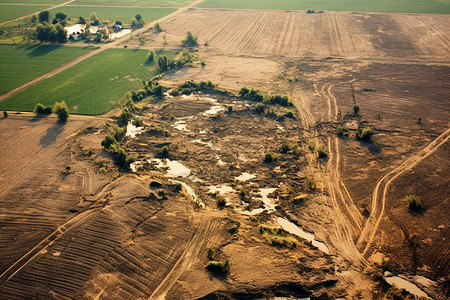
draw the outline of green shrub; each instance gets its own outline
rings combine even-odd
[[[407,195],[409,196],[405,197],[405,201],[408,205],[409,206],[409,210],[415,212],[419,213],[423,211],[424,209],[424,208],[419,197],[415,195]]]
[[[114,133],[114,137],[116,141],[120,141],[122,139],[126,132],[126,127],[123,128],[116,126],[113,127]]]
[[[290,112],[287,112],[284,116],[291,119],[295,119],[295,116],[293,112],[292,111],[288,111]]]
[[[160,25],[161,24],[157,23],[154,25],[155,29],[159,32],[162,32],[163,30]]]
[[[52,107],[50,106],[44,106],[43,104],[39,103],[38,102],[35,106],[34,111],[36,114],[51,114],[52,112]]]
[[[110,136],[106,136],[104,140],[101,143],[101,144],[105,149],[109,149],[109,148],[111,145],[116,143],[117,142],[115,138]]]
[[[119,125],[127,126],[125,125],[127,125],[129,120],[130,120],[132,116],[130,110],[127,108],[125,108],[122,112],[120,116],[118,121]]]
[[[265,154],[265,155],[264,163],[269,163],[273,162],[277,160],[277,157],[273,154],[269,152]]]
[[[321,144],[317,147],[316,151],[317,149],[317,154],[319,158],[325,158],[329,155],[327,155],[325,145]]]
[[[316,189],[317,185],[317,184],[314,178],[308,177],[306,179],[306,184],[310,189],[314,191]]]
[[[174,97],[179,95],[180,93],[181,92],[177,89],[175,88],[171,90],[169,94],[172,96],[174,96]]]
[[[183,47],[193,47],[198,46],[198,37],[193,35],[192,34],[192,33],[188,31],[187,34],[186,39],[181,42]]]
[[[370,141],[373,134],[372,130],[368,127],[367,127],[363,129],[359,128],[356,137],[357,139],[365,141]]]
[[[69,110],[65,101],[60,101],[62,102],[55,102],[54,106],[53,107],[52,112],[57,115],[59,121],[62,122],[66,122],[69,116]]]
[[[149,63],[153,62],[156,55],[156,54],[154,50],[149,50],[147,54],[147,62],[149,62]]]
[[[217,199],[217,206],[220,208],[222,208],[226,206],[226,200],[224,198],[220,197]]]
[[[142,127],[143,125],[143,119],[139,117],[138,117],[134,119],[132,123],[134,126],[138,127]]]
[[[118,143],[115,143],[110,145],[108,151],[112,154],[115,159],[116,163],[121,167],[129,168],[130,164],[134,162],[135,161],[134,157],[130,156],[126,152]]]
[[[255,111],[259,114],[265,113],[264,112],[266,107],[265,106],[263,103],[257,103],[255,107]]]
[[[180,183],[175,183],[173,186],[175,191],[177,192],[181,192],[182,188],[182,184]]]
[[[253,89],[249,89],[245,87],[241,88],[241,89],[239,93],[240,97],[244,99],[258,102],[262,102],[264,98],[260,91]]]
[[[227,260],[223,260],[225,261],[209,261],[206,267],[209,271],[217,274],[224,275],[228,273],[229,271],[229,261]]]
[[[315,141],[313,140],[311,140],[308,145],[310,151],[315,151],[317,145]]]
[[[360,109],[359,105],[354,105],[353,108],[354,114],[357,115],[360,110]]]
[[[339,137],[348,137],[349,135],[349,130],[346,126],[342,126],[337,128],[337,132]]]
[[[168,158],[169,156],[169,147],[165,146],[158,152],[158,155],[164,158]]]
[[[270,245],[278,247],[283,247],[292,248],[296,247],[296,240],[288,236],[287,235],[285,231],[281,228],[273,228],[262,226],[260,226],[259,229],[260,233],[269,245]]]
[[[213,260],[214,258],[215,250],[211,248],[208,248],[207,251],[207,256],[209,260]]]

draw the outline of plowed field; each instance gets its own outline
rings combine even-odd
[[[261,11],[192,9],[173,19],[165,22],[161,25],[167,33],[168,45],[177,46],[184,37],[187,30],[199,36],[200,44],[208,42],[208,49],[216,50],[222,53],[242,55],[263,55],[307,57],[339,57],[381,59],[388,57],[393,57],[401,59],[412,58],[424,58],[436,60],[447,60],[450,56],[450,18],[445,15],[403,15],[359,14],[332,12],[328,12],[321,14],[308,14],[302,11]],[[162,34],[149,34],[157,42],[162,43]]]

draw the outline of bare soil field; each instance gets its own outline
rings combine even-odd
[[[119,143],[137,159],[130,170],[116,168],[112,156],[99,145],[104,137],[112,132],[118,110],[99,118],[74,116],[64,127],[53,118],[42,119],[12,114],[0,121],[2,163],[0,169],[1,248],[4,254],[1,259],[0,292],[7,299],[39,298],[112,299],[260,299],[284,297],[384,299],[413,298],[409,294],[390,287],[385,280],[395,275],[416,285],[419,294],[442,300],[449,297],[449,166],[450,74],[448,16],[426,15],[280,12],[234,10],[191,9],[162,23],[163,34],[149,30],[141,35],[148,40],[143,47],[134,39],[121,43],[131,48],[177,48],[188,30],[200,36],[198,55],[207,62],[204,67],[194,64],[165,76],[162,84],[173,87],[187,80],[211,80],[231,90],[172,97],[168,95],[158,101],[143,101],[137,104],[144,127],[129,126],[128,132],[138,131],[136,136],[127,135]],[[296,108],[290,108],[296,119],[284,116],[290,109],[272,105],[258,114],[256,103],[238,98],[234,93],[243,85],[257,87],[275,94],[288,94]],[[411,193],[421,197],[425,211],[411,214],[403,198]],[[209,260],[229,261],[229,274],[222,275],[206,270]],[[370,141],[356,140],[357,129],[368,127],[374,131]],[[348,126],[349,137],[337,137],[338,126]],[[324,144],[326,157],[318,159],[318,144]],[[275,156],[275,161],[264,161],[268,152]],[[282,151],[282,143],[289,146],[289,151]],[[359,105],[360,111],[353,113],[354,105]],[[169,44],[163,46],[164,33]]]
[[[188,30],[199,37],[200,45],[208,41],[207,51],[215,51],[226,54],[268,56],[311,57],[335,57],[380,59],[390,57],[401,59],[425,59],[443,61],[449,60],[450,40],[449,34],[450,18],[446,15],[379,14],[334,12],[326,12],[322,14],[308,14],[303,11],[276,11],[208,9],[191,9],[186,12],[161,24],[165,32],[161,33],[150,31],[141,35],[149,41],[148,45],[152,47],[163,47],[163,35],[166,35],[167,47],[178,47]],[[130,46],[138,46],[138,40],[129,43]]]

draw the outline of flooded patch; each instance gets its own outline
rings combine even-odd
[[[185,189],[188,194],[192,197],[193,201],[201,207],[204,208],[205,206],[205,205],[197,196],[192,187],[191,187],[184,182],[176,180],[170,180],[171,182],[181,184]]]
[[[227,193],[236,193],[237,191],[231,187],[226,185],[222,185],[218,186],[210,186],[208,187],[209,193],[218,193],[221,195],[223,195]]]
[[[171,125],[176,129],[177,129],[181,131],[185,131],[189,132],[189,131],[186,127],[186,122],[182,120],[178,121],[176,121],[174,125]]]
[[[137,134],[139,134],[143,132],[144,128],[143,126],[139,127],[136,126],[131,123],[133,122],[128,122],[127,127],[126,134],[124,134],[128,137],[135,138]]]
[[[122,37],[132,32],[131,31],[130,29],[123,29],[123,30],[110,34],[109,37],[110,39],[114,39]]]
[[[220,112],[221,111],[225,110],[225,107],[220,105],[215,105],[210,108],[211,109],[206,110],[203,114],[205,116],[211,116],[216,114]]]
[[[177,161],[172,161],[169,159],[155,159],[147,161],[150,163],[157,163],[156,167],[159,168],[167,168],[167,176],[172,177],[181,177],[185,178],[189,176],[191,172],[189,168],[186,167],[182,164]]]
[[[307,241],[311,242],[312,245],[316,247],[323,252],[327,254],[329,254],[329,250],[327,246],[323,243],[316,240],[314,234],[303,231],[303,230],[293,223],[284,218],[279,217],[278,216],[277,221],[282,228],[288,232],[295,235],[307,240]]]
[[[419,288],[414,284],[404,279],[397,276],[389,276],[392,275],[388,272],[385,272],[385,279],[389,284],[394,285],[400,289],[404,289],[409,292],[420,297],[423,297],[428,298],[428,295]]]
[[[264,206],[263,208],[257,208],[250,211],[244,209],[247,204],[244,204],[244,207],[242,207],[236,208],[236,211],[241,214],[251,216],[257,215],[266,212],[269,214],[275,212],[276,210],[276,204],[273,200],[267,196],[277,190],[277,188],[260,188],[258,192],[259,196],[261,197],[255,198],[262,201]]]
[[[141,166],[145,163],[142,161],[136,161],[130,164],[130,169],[132,172],[136,172],[138,170],[139,166]]]
[[[239,176],[235,177],[235,180],[243,182],[250,180],[254,178],[256,178],[257,175],[256,174],[252,174],[245,172],[243,173]]]

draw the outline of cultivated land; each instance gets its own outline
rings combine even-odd
[[[147,80],[157,74],[157,63],[146,64],[147,50],[117,49],[110,49],[84,61],[71,68],[28,89],[0,103],[0,109],[32,111],[36,103],[41,103],[45,105],[52,105],[57,101],[65,100],[71,112],[82,114],[98,114],[105,113],[117,106],[118,102],[125,99],[125,94],[129,91],[138,89],[141,85],[143,80]],[[168,56],[175,55],[175,52],[167,52]]]
[[[121,20],[124,24],[130,24],[132,18],[134,18],[137,14],[141,14],[142,17],[149,22],[156,20],[175,11],[175,9],[171,8],[153,8],[131,7],[114,7],[92,6],[87,7],[81,6],[65,6],[51,12],[53,13],[62,12],[66,14],[71,18],[76,19],[80,16],[82,16],[87,19],[88,19],[91,13],[95,12],[100,20],[109,20],[112,22],[117,20]]]
[[[40,5],[42,6],[34,5],[16,5],[0,4],[0,22],[2,22],[10,20],[30,14],[34,12],[38,12],[42,10],[48,9],[50,6]]]
[[[89,52],[93,48],[70,47],[66,47],[50,45],[43,45],[39,46],[35,45],[9,46],[0,46],[0,64],[2,67],[0,71],[0,94],[7,92],[40,76],[47,73],[52,70],[77,57]]]
[[[32,5],[41,4],[58,4],[63,3],[68,1],[62,0],[38,0],[40,1],[32,0],[21,0],[17,1],[5,0],[0,0],[0,3],[6,3],[9,5],[14,4],[18,5],[25,4],[34,4]]]
[[[192,0],[150,0],[152,1],[146,0],[100,0],[96,1],[92,0],[77,0],[71,4],[76,5],[84,5],[107,6],[127,6],[150,7],[183,7],[194,1]]]
[[[417,0],[404,0],[393,2],[389,0],[376,1],[362,0],[336,0],[282,0],[278,1],[264,0],[207,0],[199,5],[199,7],[212,8],[247,9],[289,10],[309,10],[307,9],[334,11],[384,12],[389,13],[422,13],[445,14],[450,13],[450,2],[446,0],[442,1],[438,0],[425,1]]]
[[[53,97],[52,89],[69,92],[71,110],[113,108],[112,99],[124,99],[124,92],[142,87],[142,80],[153,76],[154,66],[142,67],[147,51],[121,48],[178,48],[188,29],[200,38],[197,54],[207,65],[193,64],[164,76],[160,83],[174,88],[188,80],[211,80],[219,85],[219,90],[204,90],[193,94],[147,99],[136,103],[135,114],[144,120],[137,135],[120,138],[120,145],[137,160],[132,171],[116,167],[111,153],[99,145],[106,135],[114,135],[119,109],[97,117],[72,115],[66,124],[57,123],[55,117],[37,117],[29,113],[14,114],[0,120],[0,152],[3,158],[0,168],[0,248],[0,294],[7,299],[27,298],[126,299],[268,299],[279,297],[323,299],[413,299],[415,297],[384,282],[387,271],[416,285],[410,292],[435,299],[449,299],[450,241],[449,207],[450,139],[450,56],[449,18],[444,15],[421,15],[327,12],[320,14],[259,10],[191,9],[160,22],[163,34],[151,29],[135,38],[114,45],[123,49],[109,49],[22,93],[26,106],[41,94]],[[265,104],[264,113],[260,104],[235,96],[243,85],[289,96],[295,107]],[[268,229],[290,221],[291,229],[315,233],[312,243],[294,234]],[[230,262],[229,274],[221,275],[205,269],[210,259]],[[419,195],[426,210],[419,213],[409,211],[404,199],[408,195]],[[374,132],[371,141],[356,140],[357,130],[368,127]],[[315,147],[322,142],[328,157],[319,159]],[[338,126],[347,126],[349,137],[338,137]],[[262,162],[269,151],[278,159],[272,162]],[[166,147],[170,161],[160,163]],[[7,98],[0,106],[14,104]],[[354,114],[353,105],[359,105],[360,111]],[[138,38],[147,39],[142,47]],[[129,125],[129,133],[137,130]]]

